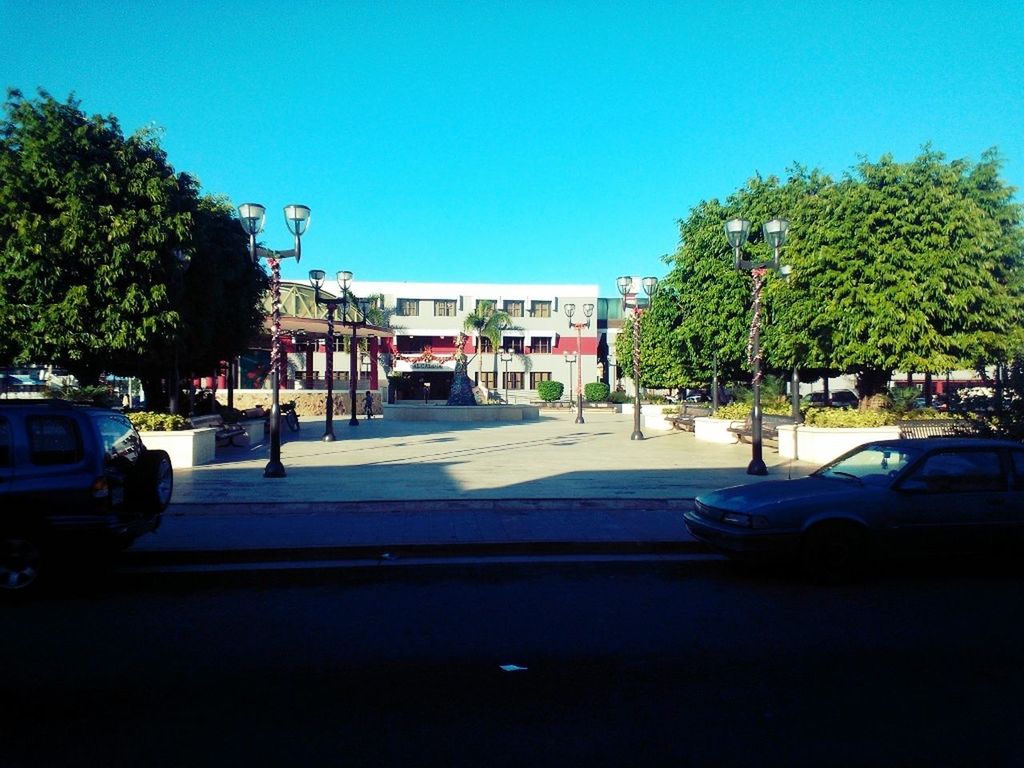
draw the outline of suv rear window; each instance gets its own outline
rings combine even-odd
[[[29,438],[30,460],[37,465],[49,465],[72,464],[82,461],[83,453],[82,439],[77,423],[66,416],[30,416],[27,420]]]

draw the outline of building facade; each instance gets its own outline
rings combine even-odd
[[[551,379],[565,384],[564,397],[575,396],[580,382],[607,381],[607,347],[599,330],[597,285],[569,284],[451,283],[380,282],[355,280],[351,290],[358,296],[381,296],[393,336],[385,364],[389,374],[389,383],[399,399],[447,399],[455,367],[456,346],[467,317],[480,305],[488,304],[507,313],[511,324],[502,330],[498,348],[468,332],[465,345],[470,379],[496,396],[511,402],[536,399],[539,382]]]

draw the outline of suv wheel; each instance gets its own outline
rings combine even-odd
[[[147,450],[140,458],[136,470],[135,483],[138,502],[143,509],[149,513],[156,514],[164,511],[170,502],[173,491],[173,470],[169,456],[164,450]]]
[[[33,585],[39,578],[41,556],[41,550],[33,540],[21,532],[0,533],[0,590],[9,591],[23,590]]]

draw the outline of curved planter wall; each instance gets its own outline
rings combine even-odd
[[[214,427],[193,430],[151,432],[147,431],[139,433],[145,448],[153,450],[165,450],[169,455],[173,469],[185,468],[210,463],[215,460],[217,431]]]
[[[792,424],[778,427],[779,443],[779,454],[787,458],[793,458],[815,464],[824,464],[850,450],[873,440],[894,439],[899,437],[899,426],[887,426],[872,428],[826,428],[801,425],[795,428]]]

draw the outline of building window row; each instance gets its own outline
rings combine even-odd
[[[434,299],[433,303],[434,307],[434,316],[441,317],[453,317],[457,315],[458,309],[458,301],[451,299]],[[396,302],[396,314],[400,316],[418,316],[420,312],[420,299],[399,298]],[[543,318],[551,318],[552,310],[552,301],[532,301],[530,305],[529,316]],[[505,300],[503,310],[511,317],[520,318],[526,315],[525,304],[524,300]],[[478,299],[475,306],[478,311],[485,306],[493,308],[497,306],[497,301],[492,299]]]

